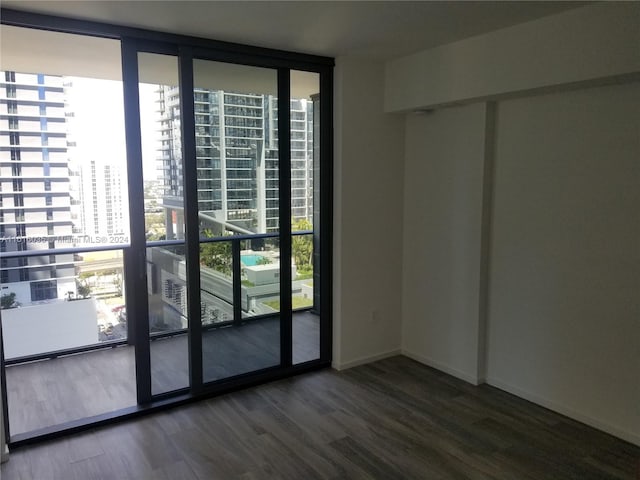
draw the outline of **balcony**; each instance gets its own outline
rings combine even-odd
[[[11,432],[14,435],[135,406],[136,392],[134,347],[127,344],[33,362],[13,364],[6,367],[7,398]],[[203,350],[216,353],[219,361],[205,366],[204,378],[222,378],[277,364],[279,360],[279,322],[277,317],[249,322],[239,327],[210,329],[203,335]],[[185,333],[151,341],[152,392],[167,392],[188,386],[187,337]],[[293,326],[294,335],[293,362],[298,363],[319,358],[319,317],[307,311],[294,313]]]
[[[23,262],[41,267],[52,266],[63,251],[13,253],[3,263],[3,292],[16,292],[14,303],[3,297],[2,323],[6,369],[7,399],[11,436],[33,435],[36,431],[137,407],[135,347],[128,342],[137,320],[126,310],[122,247],[102,247],[89,251],[72,248],[75,260],[59,278],[39,281],[42,288],[34,288],[34,279],[22,279],[13,274]],[[197,320],[201,327],[202,375],[204,383],[215,382],[280,365],[281,352],[280,289],[280,257],[277,234],[247,237],[201,238],[200,259],[200,314]],[[147,300],[149,339],[151,394],[158,395],[188,391],[190,379],[189,336],[186,302],[187,283],[184,247],[180,241],[155,243],[147,248],[146,262],[147,286],[137,290]],[[292,264],[292,361],[294,365],[320,359],[320,317],[308,309],[315,303],[312,274],[299,259],[300,267]],[[309,232],[296,232],[296,242],[311,245]],[[305,259],[310,253],[302,249]]]

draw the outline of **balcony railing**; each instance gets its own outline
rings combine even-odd
[[[3,272],[16,271],[18,263],[34,271],[45,270],[51,265],[60,264],[60,258],[72,255],[75,261],[63,263],[72,270],[63,278],[52,278],[45,273],[28,281],[3,276],[3,327],[6,365],[10,365],[121,345],[127,342],[129,327],[125,300],[123,252],[129,245],[113,245],[88,248],[19,251],[3,253]],[[280,309],[280,256],[278,234],[256,234],[201,239],[199,256],[201,296],[200,322],[203,330],[242,324],[249,321],[278,316]],[[189,323],[186,315],[187,289],[186,265],[183,240],[148,242],[146,261],[150,340],[185,334]],[[292,232],[294,248],[291,268],[293,309],[308,309],[314,306],[312,231]],[[38,291],[34,284],[43,285],[44,290]]]

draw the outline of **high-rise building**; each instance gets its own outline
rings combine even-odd
[[[313,216],[314,206],[313,202],[314,182],[314,117],[313,100],[293,99],[291,103],[291,166],[292,170],[291,179],[291,214],[293,220],[305,219],[313,223]]]
[[[2,295],[14,293],[18,302],[25,303],[63,297],[69,292],[76,292],[73,254],[46,254],[41,256],[17,257],[16,252],[54,249],[72,238],[72,228],[63,77],[38,74],[24,74],[8,71],[0,73],[0,238]]]
[[[279,218],[277,98],[271,95],[244,94],[195,88],[196,159],[200,226],[218,234],[226,229],[245,233],[278,231]],[[167,238],[182,238],[184,234],[183,201],[183,177],[178,88],[164,86],[159,89],[161,145],[159,159],[163,173],[164,187],[163,206],[166,212]],[[292,216],[294,220],[303,218],[311,221],[313,205],[313,104],[310,100],[291,100]]]
[[[126,183],[121,166],[93,159],[82,159],[78,164],[79,186],[79,231],[95,241],[96,236],[106,236],[107,240],[117,235],[123,235],[128,229],[128,205],[126,205],[126,198],[123,194],[126,189]],[[82,240],[85,236],[81,236],[78,240]]]
[[[96,92],[101,92],[107,99],[116,98],[114,94],[122,87],[116,83],[92,78],[64,77],[67,126],[67,138],[72,214],[72,219],[78,245],[91,243],[93,247],[97,244],[114,243],[113,239],[125,239],[129,221],[127,198],[126,159],[124,149],[117,143],[124,140],[121,136],[122,128],[115,127],[122,112],[114,109],[108,100],[90,98]],[[92,102],[90,106],[86,105],[88,97]]]

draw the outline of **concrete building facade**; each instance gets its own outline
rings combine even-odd
[[[14,293],[16,302],[25,303],[64,297],[69,291],[75,293],[74,255],[46,254],[42,256],[14,257],[18,251],[52,250],[70,242],[72,231],[63,77],[38,74],[24,74],[7,71],[0,73],[0,183],[0,238],[2,295]]]
[[[201,229],[209,229],[215,234],[221,234],[225,227],[239,231],[264,233],[277,232],[279,223],[278,151],[277,134],[277,98],[271,95],[235,93],[195,88],[194,92],[196,133],[196,155],[198,182],[198,201]],[[161,86],[159,92],[160,149],[158,158],[164,184],[163,206],[166,212],[167,238],[184,238],[182,149],[181,150],[179,96],[177,87]],[[313,205],[313,101],[291,99],[292,191],[292,218],[312,221]]]

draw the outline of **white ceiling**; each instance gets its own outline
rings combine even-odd
[[[42,30],[9,26],[4,25],[0,31],[0,71],[14,71],[23,73],[44,72],[50,75],[75,76],[118,81],[122,80],[120,43],[118,40],[76,35]],[[201,60],[194,60],[194,82],[196,87],[245,93],[277,94],[277,78],[276,71],[272,69]],[[138,53],[140,83],[178,85],[178,63],[176,57],[146,53]],[[308,98],[319,92],[319,77],[318,73],[291,70],[291,95],[295,98]]]
[[[556,13],[581,6],[586,2],[503,2],[353,1],[318,2],[314,1],[56,1],[3,0],[3,7],[105,22],[300,52],[330,56],[358,55],[381,59],[388,59]]]

